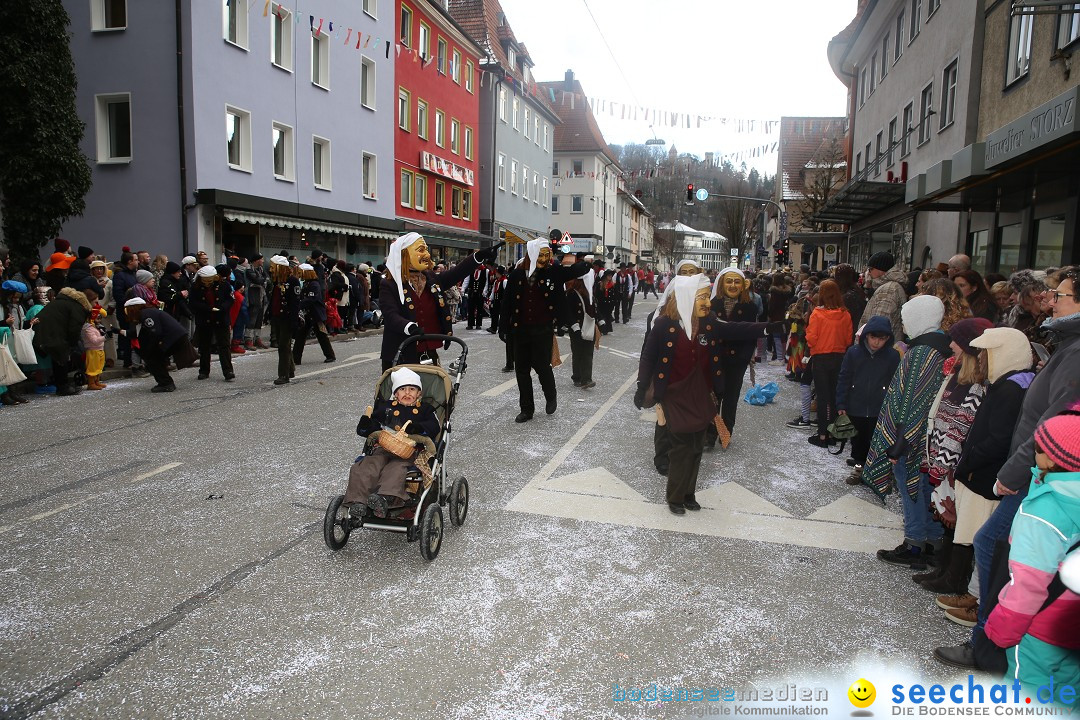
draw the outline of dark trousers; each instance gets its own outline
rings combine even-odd
[[[666,495],[668,504],[682,504],[686,501],[695,499],[696,487],[705,440],[705,429],[695,432],[685,433],[667,432],[671,443],[668,455],[668,477]]]
[[[501,300],[499,301],[493,301],[491,309],[491,322],[489,329],[492,333],[497,333],[499,328],[499,320],[501,309]]]
[[[870,447],[873,434],[876,424],[877,417],[857,417],[849,414],[849,418],[859,433],[851,440],[851,456],[855,463],[861,466],[865,464]]]
[[[813,356],[812,365],[813,379],[816,387],[818,423],[818,436],[828,436],[827,426],[836,419],[836,393],[839,373],[844,353],[826,353]]]
[[[469,299],[467,317],[467,325],[470,327],[481,327],[484,314],[483,310],[484,306],[484,300],[482,294],[470,294]]]
[[[278,341],[278,378],[289,378],[294,374],[295,366],[292,353],[293,337],[293,326],[292,319],[284,317],[270,319],[271,330]]]
[[[52,362],[52,381],[54,386],[59,390],[69,387],[69,374],[71,370],[70,358],[68,352],[61,354],[54,354],[48,355]]]
[[[513,369],[515,365],[515,360],[513,335],[508,335],[507,340],[504,344],[505,346],[505,367],[508,368]]]
[[[535,371],[538,377],[546,399],[554,399],[557,395],[556,386],[551,365],[552,356],[553,330],[548,326],[528,326],[515,332],[513,340],[515,368],[519,394],[519,405],[522,412],[533,413],[535,408],[533,393],[533,384],[530,371]]]
[[[169,358],[168,352],[161,349],[157,343],[153,343],[139,347],[144,361],[146,370],[151,373],[158,385],[163,386],[175,385],[167,369]]]
[[[133,331],[131,324],[126,321],[122,308],[122,302],[120,302],[121,310],[117,315],[117,320],[119,329],[125,330],[125,333],[118,333],[116,337],[117,339],[117,356],[121,360],[124,367],[130,367],[132,364],[131,346],[130,335]]]
[[[614,299],[612,317],[615,323],[620,323],[620,312],[623,306],[625,298],[618,294]]]
[[[670,434],[666,425],[661,425],[657,422],[654,426],[654,464],[659,472],[666,474],[669,466],[669,454],[671,447],[671,443]]]
[[[635,298],[635,293],[632,292],[622,299],[623,311],[623,324],[627,323],[630,319]]]
[[[323,323],[318,318],[308,314],[304,324],[300,329],[293,342],[292,355],[295,364],[300,364],[309,331],[313,329],[324,356],[328,359],[335,359],[335,355]],[[283,340],[279,337],[279,348]]]
[[[196,324],[196,345],[200,355],[200,375],[208,375],[210,371],[212,350],[216,349],[224,376],[233,374],[230,350],[231,328],[227,325]]]
[[[742,385],[748,363],[738,362],[731,363],[727,362],[722,364],[723,374],[723,395],[721,399],[721,410],[720,414],[729,432],[734,432],[736,417],[741,394]]]
[[[584,340],[580,331],[570,330],[570,342],[572,357],[572,380],[579,383],[587,383],[592,381],[592,375],[594,355],[594,340]]]

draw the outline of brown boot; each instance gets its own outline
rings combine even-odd
[[[99,390],[104,388],[100,385],[96,382],[98,376],[94,375],[86,375],[87,382],[86,386],[87,390]]]

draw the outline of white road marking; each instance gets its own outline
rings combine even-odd
[[[514,377],[481,393],[480,397],[496,397],[501,395],[511,389],[516,387],[516,377]],[[560,366],[565,365],[569,366],[568,364],[572,354],[568,353],[561,356],[562,362]]]
[[[180,466],[184,463],[177,462],[166,464],[153,470],[138,476],[131,480],[131,484],[134,484],[172,469]]]
[[[351,357],[361,359],[350,360],[343,362],[336,362],[323,369],[297,374],[294,379],[299,379],[336,371],[342,368],[356,365],[371,361],[380,357],[380,353],[375,352],[373,353],[362,353]]]
[[[600,349],[604,349],[613,354],[623,357],[636,360],[640,358],[640,353],[628,353],[624,351],[613,348],[607,347],[603,347]]]
[[[622,385],[539,471],[506,506],[507,510],[571,519],[735,539],[751,540],[789,545],[871,553],[894,542],[901,525],[900,517],[852,495],[846,495],[802,518],[797,518],[737,483],[730,482],[702,489],[696,494],[703,510],[679,516],[670,513],[664,502],[649,502],[642,495],[604,468],[600,467],[554,478],[556,471],[614,405],[634,384],[637,375],[631,375]]]

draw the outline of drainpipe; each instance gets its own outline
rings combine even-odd
[[[490,211],[491,233],[494,243],[498,243],[499,239],[496,234],[497,226],[495,215],[498,163],[498,153],[496,141],[499,121],[498,114],[498,90],[502,84],[502,77],[497,77],[495,73],[490,73],[493,80],[491,87],[492,96],[491,111],[492,128],[491,135],[491,146],[492,150],[490,174]]]
[[[186,137],[184,93],[184,63],[182,21],[182,0],[175,0],[175,31],[178,137],[181,222],[183,256],[189,255],[188,232],[188,211],[196,206],[187,203]]]

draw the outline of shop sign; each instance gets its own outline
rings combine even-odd
[[[1073,88],[987,136],[985,143],[985,167],[990,168],[1023,155],[1034,149],[1069,135],[1077,130],[1076,117],[1077,103],[1080,98],[1080,86]]]
[[[425,171],[445,177],[468,186],[474,186],[474,171],[434,155],[425,151],[421,152],[420,165]]]

